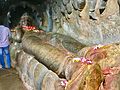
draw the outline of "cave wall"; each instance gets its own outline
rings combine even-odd
[[[40,23],[45,21],[44,18],[45,18],[44,15],[45,17],[44,13],[45,15],[47,5],[46,4],[48,3],[43,3],[47,0],[36,0],[32,1],[32,0],[31,1],[27,0],[0,0],[0,18],[1,18],[0,20],[4,22],[5,25],[11,28],[14,28],[19,22],[23,14],[26,13],[33,19],[33,23],[37,26],[35,27],[38,27],[44,23]],[[10,26],[7,24],[11,24]]]
[[[43,0],[38,0],[32,1],[25,0],[25,2],[29,3],[28,6],[30,6],[32,9],[37,11],[42,19],[42,24],[44,27],[40,29],[43,29],[48,32],[56,32],[58,33],[67,35],[72,37],[78,41],[84,44],[88,45],[99,44],[103,44],[110,43],[119,42],[120,35],[120,29],[119,31],[120,26],[119,19],[120,21],[119,12],[119,5],[120,1],[118,0]],[[13,8],[12,10],[14,10],[14,5],[18,5],[19,0],[10,0],[4,1],[6,0],[1,0],[2,2],[0,6],[1,11],[0,16],[1,18],[5,18],[6,15],[11,8]],[[24,1],[21,1],[21,3],[24,8]],[[6,9],[6,7],[8,8],[9,6],[9,9]],[[38,20],[35,22],[39,22],[39,20]]]
[[[53,32],[61,33],[67,35],[68,35],[74,38],[80,42],[86,44],[86,45],[101,44],[111,43],[120,41],[120,28],[119,24],[120,26],[119,20],[120,22],[119,11],[119,1],[117,0],[52,0],[52,9],[53,27]]]
[[[119,42],[119,32],[120,34],[119,27],[119,19],[120,21],[119,14],[119,4],[117,0],[109,0],[105,1],[95,0],[68,0],[52,0],[51,2],[47,2],[43,4],[47,6],[44,8],[42,13],[44,14],[44,21],[43,25],[48,27],[46,31],[50,31],[55,32],[73,37],[73,38],[82,43],[87,45],[100,44],[100,43],[104,44],[114,42]],[[25,85],[27,84],[31,86],[32,87],[28,87],[29,90],[33,87],[36,90],[59,90],[57,89],[52,89],[55,88],[55,81],[59,80],[58,76],[54,73],[47,69],[44,65],[40,63],[34,58],[32,58],[36,55],[32,56],[22,51],[17,51],[17,54],[13,55],[15,59],[15,60],[19,60],[15,63],[17,64],[17,69],[21,78]],[[26,42],[27,46],[31,49],[32,46],[36,48],[37,49],[32,52],[39,50],[36,54],[42,54],[40,55],[44,57],[44,51],[46,57],[46,52],[49,57],[44,59],[49,60],[50,60],[51,57],[55,57],[55,59],[59,56],[61,57],[61,54],[56,57],[54,53],[47,53],[50,51],[53,51],[43,46],[47,46],[45,41],[45,45],[40,46],[43,43],[37,44],[38,46],[36,47],[34,44],[36,43],[30,44]],[[114,55],[118,56],[115,54],[116,52],[116,49],[111,51],[115,52],[110,55],[110,56]],[[31,38],[31,42],[34,41],[38,43],[40,40],[33,39],[33,41]],[[54,74],[53,77],[50,77],[49,73]],[[106,49],[110,46],[106,46],[101,49]],[[100,57],[105,56],[103,52],[102,56],[100,51]],[[40,13],[42,11],[38,8],[37,6],[37,10],[38,9]],[[13,52],[15,49],[18,50],[16,48],[13,47]],[[109,60],[108,57],[105,61]],[[110,65],[107,63],[105,62],[106,65]],[[116,56],[113,61],[116,60]],[[60,61],[65,59],[59,59]],[[65,90],[71,90],[69,88]],[[118,54],[119,57],[119,53],[117,50]],[[40,86],[41,84],[42,82],[42,86]],[[24,42],[27,41],[26,39]],[[104,65],[103,63],[101,66]],[[47,89],[43,89],[46,88],[47,86]],[[55,48],[56,47],[52,48],[55,49]],[[38,53],[38,52],[40,52],[42,53]],[[65,55],[64,52],[63,55]],[[40,60],[42,60],[41,57]],[[71,53],[66,53],[69,54]],[[99,59],[99,54],[98,57]],[[76,80],[79,81],[81,80]],[[58,89],[61,90],[63,89]]]

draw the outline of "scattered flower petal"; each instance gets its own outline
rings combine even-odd
[[[80,61],[84,63],[84,61],[85,63],[87,59],[84,57],[80,57]]]
[[[79,58],[73,58],[73,62],[78,62],[82,59]]]
[[[68,81],[65,79],[61,79],[61,85],[65,87],[67,86]]]

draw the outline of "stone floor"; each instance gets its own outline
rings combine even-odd
[[[18,74],[15,69],[0,69],[0,90],[27,90],[24,86],[18,75]]]

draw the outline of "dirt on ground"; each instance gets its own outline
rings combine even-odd
[[[0,90],[27,90],[20,79],[16,70],[11,68],[12,69],[0,69]]]

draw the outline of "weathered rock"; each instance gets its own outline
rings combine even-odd
[[[98,0],[92,0],[88,1],[89,3],[89,9],[90,11],[94,11],[95,10],[96,2]]]
[[[55,86],[55,84],[58,83],[57,80],[58,82],[59,78],[56,74],[52,72],[47,72],[49,73],[45,73],[47,74],[45,75],[43,80],[42,83],[42,90],[59,90],[57,88],[61,87],[59,85],[56,89]],[[64,90],[64,88],[62,89]],[[60,83],[61,82],[59,82],[59,83]]]
[[[63,4],[66,5],[71,1],[69,0],[63,0]]]
[[[118,67],[120,63],[119,62],[120,48],[120,44],[118,43],[119,44],[115,43],[117,44],[112,44],[104,45],[101,47],[98,46],[98,50],[97,48],[96,50],[93,48],[97,47],[97,46],[89,47],[82,49],[82,51],[80,51],[78,55],[81,56],[88,58],[94,61],[99,63],[102,69],[109,67]]]
[[[106,6],[106,8],[102,14],[102,17],[105,18],[110,16],[111,15],[118,14],[119,13],[119,9],[118,0],[108,0]]]
[[[74,9],[77,10],[82,11],[85,6],[85,0],[72,0],[71,2],[73,6]]]
[[[106,50],[107,55],[106,58],[105,58],[101,60],[100,59],[99,65],[100,63],[101,68],[110,67],[114,67],[119,66],[119,58],[120,50],[119,52],[120,48],[119,50],[120,46],[119,44],[117,45],[118,44],[114,44],[112,45],[108,48]]]
[[[66,89],[67,90],[98,90],[102,80],[101,70],[99,65],[97,64],[95,64],[90,66],[84,65],[77,71],[76,71],[72,77],[71,81],[69,82],[68,83]]]
[[[28,53],[30,53],[36,57],[39,61],[40,62],[47,66],[48,67],[50,67],[48,68],[56,72],[57,72],[58,69],[60,64],[65,58],[67,56],[69,57],[70,55],[66,55],[68,54],[63,51],[58,49],[51,45],[44,42],[45,43],[41,42],[42,41],[38,38],[33,36],[29,36],[31,37],[24,38],[22,43],[23,45],[24,50]]]
[[[119,19],[118,10],[119,12],[118,6],[119,0],[117,3],[117,0],[115,1],[110,0],[106,1],[102,0],[87,0],[89,1],[81,0],[75,0],[69,2],[74,6],[72,7],[76,9],[71,11],[73,12],[69,15],[66,14],[66,9],[63,9],[64,16],[61,16],[60,21],[62,21],[62,24],[61,22],[57,22],[62,25],[62,27],[56,26],[55,26],[54,31],[57,32],[67,35],[71,36],[72,37],[78,41],[83,43],[87,45],[91,45],[103,43],[105,44],[108,43],[118,42],[119,40],[119,27],[118,23],[120,18]],[[90,5],[90,1],[91,3],[93,5]],[[62,29],[58,29],[58,27],[60,28]],[[78,9],[79,6],[80,9]],[[58,12],[57,16],[59,14]],[[57,24],[53,24],[55,25]],[[113,9],[110,9],[111,8]],[[80,10],[80,13],[79,11]],[[73,13],[75,14],[72,14]],[[76,27],[78,28],[75,28]]]
[[[91,89],[89,90],[94,90],[93,87],[96,90],[99,88],[101,81],[101,75],[100,68],[98,64],[96,65],[91,65],[90,67],[85,64],[85,65],[75,63],[71,63],[73,58],[75,57],[74,55],[70,54],[65,54],[65,52],[62,52],[56,48],[48,44],[41,41],[40,40],[40,39],[34,36],[28,36],[30,37],[23,38],[23,46],[24,50],[33,55],[41,62],[45,65],[50,69],[57,73],[58,70],[60,74],[61,73],[69,80],[73,80],[73,85],[69,84],[68,85],[66,90],[72,90],[72,86],[73,88],[75,84],[76,85],[78,86],[74,88],[77,90],[80,86],[81,90],[82,88],[86,88],[86,90],[89,88]],[[44,71],[40,65],[38,65],[35,70],[36,72],[34,72],[35,84],[36,86],[40,86],[40,82],[43,77],[44,73],[41,72],[44,72]],[[93,82],[90,84],[91,78],[95,81]],[[86,83],[85,87],[83,81],[87,82]],[[93,79],[93,77],[98,77],[97,78]],[[38,90],[41,87],[37,87]],[[41,76],[41,79],[40,77],[39,77],[37,76]],[[51,89],[54,87],[53,85]],[[46,87],[43,88],[47,88],[47,85]],[[81,75],[79,76],[79,73]],[[43,75],[38,75],[41,74]],[[82,78],[78,78],[80,77],[81,77]],[[96,84],[95,82],[96,79]],[[47,56],[46,54],[47,52]],[[40,72],[38,72],[39,70]],[[38,48],[35,48],[36,47]],[[70,66],[72,67],[69,67]],[[46,79],[45,80],[46,82]],[[78,82],[79,81],[81,82]]]
[[[101,0],[100,9],[102,9],[106,8],[106,2],[108,1],[102,0]]]
[[[30,75],[30,73],[28,73],[28,67],[30,66],[28,65],[31,61],[35,60],[34,57],[28,54],[27,54],[25,52],[22,51],[18,54],[18,56],[16,60],[17,60],[17,67],[16,68],[19,73],[19,75],[22,81],[23,81],[23,84],[26,86],[27,89],[31,90],[36,88],[34,84],[34,78],[33,77],[31,78],[31,75],[33,76],[33,73],[31,73],[31,75]],[[36,62],[35,62],[36,63]],[[34,72],[34,71],[33,72]]]
[[[31,32],[27,32],[24,36],[24,37],[33,36],[37,37],[46,42],[47,42],[52,45],[60,49],[66,49],[71,52],[76,53],[84,47],[87,45],[85,45],[80,43],[74,39],[66,35],[64,35],[56,33],[39,33]]]
[[[16,69],[18,70],[21,80],[22,78],[23,83],[26,87],[27,89],[32,90],[60,90],[60,89],[57,88],[62,88],[61,90],[65,90],[64,89],[63,85],[62,87],[61,84],[62,83],[57,81],[60,81],[60,78],[53,72],[47,69],[44,65],[40,63],[32,56],[28,54],[23,51],[21,51],[18,55],[17,61],[18,59],[17,67]],[[60,86],[56,86],[56,85],[60,85]]]
[[[61,16],[61,11],[63,12],[64,10],[66,13],[65,9],[61,10],[60,8],[61,3],[63,6],[63,2],[65,3],[64,6],[66,5],[66,6],[70,4],[70,2],[73,6],[73,7],[77,9],[76,11],[78,11],[78,7],[81,12],[85,6],[86,2],[85,0],[62,0],[64,1],[60,0],[52,0],[51,3],[51,4],[53,3],[52,7],[54,7],[51,9],[55,9],[55,11],[56,15],[55,15],[58,19],[59,17],[61,22],[62,21],[66,23],[70,23],[68,24],[73,25],[73,27],[76,27],[77,26],[76,23],[80,22],[79,23],[79,27],[81,28],[77,28],[81,30],[74,30],[73,31],[72,25],[66,33],[66,30],[64,30],[64,32],[60,29],[58,30],[57,28],[53,30],[56,30],[57,33],[58,31],[62,33],[68,34],[69,35],[75,38],[76,40],[81,41],[81,39],[87,43],[88,45],[88,43],[93,45],[94,44],[102,43],[117,42],[118,40],[117,41],[118,37],[116,40],[107,40],[103,38],[103,41],[98,39],[96,36],[98,33],[95,32],[100,32],[104,35],[100,35],[98,36],[105,37],[106,37],[110,35],[111,34],[113,34],[110,29],[118,29],[119,32],[119,26],[114,26],[114,23],[119,22],[119,17],[116,17],[116,14],[119,14],[119,5],[118,7],[119,0],[100,0],[101,2],[99,4],[98,8],[96,7],[95,6],[96,1],[98,1],[98,0],[94,1],[96,0],[87,0],[90,2],[93,2],[88,9],[90,10],[90,9],[93,10],[95,8],[97,8],[98,13],[99,11],[99,10],[104,8],[105,9],[103,13],[102,11],[102,15],[97,15],[93,13],[92,12],[92,16],[95,20],[96,19],[98,20],[94,21],[89,18],[89,20],[92,20],[87,24],[91,26],[91,27],[88,26],[81,21],[81,18],[74,18],[76,22],[72,22],[75,24],[71,24],[72,23],[67,20],[64,20],[65,18]],[[85,33],[87,33],[91,36],[93,35],[90,33],[94,33],[95,37],[95,38],[88,37],[83,35],[82,30],[85,31],[87,31],[82,29],[84,29],[87,28],[87,30],[90,30]],[[105,35],[103,34],[104,30],[106,31],[103,25],[103,24],[108,27],[113,26],[113,28],[108,28],[107,30],[110,32],[109,35]],[[111,19],[111,15],[115,16],[118,20],[112,21],[110,20],[115,18],[112,17]],[[80,34],[78,36],[77,33],[76,34],[76,36],[72,35],[73,34],[69,32],[77,32]],[[89,13],[85,14],[82,15],[85,16],[87,15],[88,18],[89,14]],[[76,14],[75,17],[79,17],[80,16]],[[6,3],[10,2],[12,3],[11,1],[7,1]],[[111,37],[110,39],[115,37],[113,36],[114,37],[109,36]],[[105,21],[102,20],[104,17]],[[46,21],[47,21],[47,19],[43,19]],[[63,29],[65,28],[61,27],[59,27]],[[91,6],[93,6],[92,9],[91,8]],[[70,10],[69,8],[69,12],[71,12]],[[118,35],[114,34],[117,36],[120,36]],[[110,17],[107,19],[105,18]],[[46,15],[46,14],[47,13],[43,14]],[[95,25],[95,26],[93,25],[94,23]],[[85,25],[84,26],[84,27],[81,26]],[[11,0],[13,1],[15,0]],[[60,21],[59,23],[61,23]],[[103,32],[102,32],[100,31],[103,31]],[[85,40],[84,38],[85,36]],[[81,24],[82,23],[84,24]],[[113,24],[110,24],[111,23]],[[89,40],[86,40],[87,39]],[[93,40],[95,41],[92,41]]]
[[[120,5],[120,0],[118,0],[118,4]]]
[[[77,10],[78,10],[78,5],[76,1],[77,0],[72,0],[72,4],[74,9]]]
[[[59,46],[62,43],[62,45],[70,51],[72,50],[72,51],[77,51],[73,53],[75,53],[78,52],[79,49],[81,49],[79,48],[79,44],[77,44],[77,41],[74,40],[74,39],[71,38],[67,38],[67,36],[64,35],[61,35],[61,34],[54,34],[52,35],[52,38],[50,33],[48,33],[47,37],[48,36],[47,38],[45,37],[45,33],[42,34],[39,34],[37,33],[35,34],[35,33],[30,32],[28,34],[26,33],[23,38],[23,47],[26,52],[29,53],[35,56],[36,59],[37,58],[39,62],[43,63],[44,65],[46,65],[49,69],[53,70],[55,72],[66,77],[67,78],[67,80],[70,80],[71,77],[72,77],[72,75],[76,69],[77,70],[78,68],[80,68],[80,65],[79,64],[75,64],[70,62],[72,62],[72,60],[76,55],[75,55],[67,51],[66,49],[63,48],[61,48],[61,46]],[[55,40],[54,41],[51,41],[49,42],[49,40],[51,40],[50,37]],[[74,48],[74,44],[75,44],[75,48]],[[68,47],[72,47],[70,49]],[[47,41],[46,43],[45,41]],[[49,43],[47,43],[48,41]],[[51,43],[51,45],[49,43]],[[74,50],[74,49],[76,49],[76,50]],[[47,55],[46,55],[47,52]],[[50,35],[50,37],[49,36]]]
[[[86,1],[85,5],[83,9],[80,13],[81,20],[82,19],[86,21],[90,20],[89,19],[89,4],[88,0],[84,0]]]
[[[66,79],[61,79],[55,82],[55,90],[65,90],[65,86],[61,85],[61,81],[65,80]]]
[[[66,5],[67,13],[70,14],[72,13],[72,5],[73,4],[69,3]]]
[[[120,88],[119,84],[120,80],[119,76],[120,68],[119,63],[120,65],[119,61],[120,63],[119,58],[120,53],[119,49],[120,51],[119,47],[120,49],[120,45],[119,43],[117,44],[111,44],[100,47],[97,47],[95,51],[95,48],[94,50],[92,49],[96,47],[90,47],[92,48],[88,47],[83,49],[82,50],[80,53],[81,56],[86,56],[87,58],[91,57],[91,59],[99,63],[100,67],[101,65],[102,72],[104,76],[104,80],[101,85],[99,90],[119,90]],[[85,51],[87,52],[84,52]]]
[[[60,25],[57,26],[55,23],[56,27],[53,31],[63,33],[72,37],[78,41],[74,40],[69,37],[63,35],[57,34],[49,34],[43,33],[39,34],[33,33],[35,34],[28,34],[23,40],[23,44],[24,50],[31,54],[35,56],[35,58],[39,60],[39,62],[41,62],[54,71],[58,73],[57,69],[58,71],[60,68],[60,73],[63,73],[67,80],[73,80],[73,82],[69,82],[67,88],[69,90],[85,89],[88,90],[97,90],[100,85],[102,79],[100,70],[100,66],[102,70],[103,69],[107,67],[118,67],[120,63],[119,58],[120,53],[119,49],[120,45],[112,45],[105,47],[99,49],[95,51],[89,47],[88,47],[82,51],[80,51],[84,46],[84,44],[86,45],[103,44],[109,43],[118,42],[120,41],[120,29],[119,25],[120,25],[119,21],[120,19],[118,15],[117,15],[119,10],[118,5],[118,0],[109,0],[105,1],[103,0],[74,0],[72,1],[68,0],[64,0],[62,1],[58,0],[56,4],[57,5],[53,5],[54,13],[56,22]],[[53,90],[59,86],[60,82],[56,75],[51,73],[52,72],[47,72],[44,76],[40,75],[40,71],[44,71],[41,66],[41,65],[36,66],[37,65],[36,62],[34,62],[30,61],[28,65],[28,70],[29,75],[25,77],[25,81],[30,79],[26,79],[27,77],[34,78],[35,78],[36,82],[35,83],[35,88],[38,89],[40,88],[39,84],[41,84],[41,82],[39,82],[40,78],[43,78],[44,84],[43,82],[44,89],[51,89]],[[80,63],[73,63],[72,60],[75,56],[69,52],[78,53],[79,53],[80,56],[84,56],[93,60],[93,62],[99,62],[97,63],[101,65],[95,65],[95,68],[89,67],[85,69],[81,67],[87,67]],[[111,90],[119,90],[119,84],[118,86],[119,80],[119,75],[111,75],[113,76],[108,77],[110,76],[105,77],[106,85],[103,90],[104,90],[110,85],[114,86],[109,89]],[[21,65],[28,62],[26,61],[21,61],[19,62],[24,62],[20,65],[20,69],[23,73],[25,71],[22,69],[23,65]],[[72,10],[71,3],[71,2],[76,11]],[[105,10],[101,13],[99,10],[104,8]],[[53,84],[51,84],[56,82],[56,80],[58,81],[57,85]],[[77,41],[84,43],[80,45]],[[60,4],[62,4],[63,8],[60,8]],[[93,19],[89,18],[89,15],[92,16]],[[60,90],[64,89],[64,88],[60,86]],[[61,16],[61,12],[65,15]],[[96,1],[99,5],[97,7],[96,2]],[[75,75],[75,70],[77,73],[77,75]],[[88,3],[91,2],[92,6]],[[57,4],[59,3],[58,2],[64,2],[62,3]],[[94,18],[97,21],[93,21]],[[62,28],[63,30],[59,29],[57,28]],[[82,17],[79,17],[79,13],[80,15]],[[38,72],[33,72],[35,70]],[[97,1],[101,1],[100,3]],[[88,13],[92,12],[92,14]],[[111,84],[110,82],[109,80],[111,80]],[[115,85],[117,86],[115,89]],[[69,15],[67,14],[72,13]],[[75,87],[73,86],[78,85]],[[62,25],[62,27],[59,26]],[[99,79],[96,78],[98,77]],[[113,78],[112,80],[110,79]]]
[[[72,56],[65,54],[68,56],[64,56],[65,52],[62,52],[54,48],[54,52],[56,50],[55,54],[50,52],[52,47],[48,44],[41,41],[40,40],[39,38],[34,36],[34,33],[33,36],[29,36],[30,35],[29,33],[28,37],[26,35],[26,38],[23,38],[23,42],[24,50],[27,50],[28,54],[30,51],[36,58],[40,58],[38,60],[43,63],[48,67],[54,71],[53,68],[57,67],[56,71],[59,67],[59,73],[63,73],[67,80],[70,80],[67,85],[66,90],[77,90],[81,89],[90,90],[98,90],[103,79],[102,72],[101,74],[101,69],[103,70],[104,69],[107,67],[118,67],[119,65],[119,60],[117,59],[120,54],[120,46],[119,44],[115,44],[105,45],[100,47],[98,46],[84,49],[82,50],[80,55],[85,57],[86,58],[93,60],[93,64],[92,65],[88,65],[80,62],[73,62],[73,58],[76,56]],[[41,67],[41,65],[35,65],[36,67],[34,70],[37,72],[34,72],[33,76],[31,75],[29,74],[31,77],[34,77],[35,81],[35,86],[38,90],[40,87],[41,79],[44,78],[43,88],[46,90],[47,88],[51,87],[52,90],[54,90],[55,87],[56,89],[56,84],[52,84],[51,86],[51,83],[55,83],[55,82],[59,81],[59,78],[52,78],[52,74],[54,77],[54,75]],[[118,86],[119,78],[118,80],[113,78],[115,80],[111,80],[114,82],[110,84],[112,85],[116,84],[119,90],[119,84]],[[59,88],[64,90],[64,89],[61,85]],[[109,82],[106,77],[106,84]],[[56,62],[61,64],[56,65],[55,66]],[[22,61],[22,63],[26,63],[28,62]],[[89,49],[85,52],[83,51],[87,49]],[[111,89],[115,88],[114,85]],[[25,58],[25,56],[22,56],[22,58]],[[33,72],[33,68],[28,70],[32,70]],[[35,47],[40,47],[36,49],[35,48]],[[34,46],[34,49],[32,49],[33,47],[31,46]],[[100,64],[98,64],[94,63],[96,62]],[[28,46],[26,48],[25,44],[26,45]],[[38,57],[37,54],[37,53],[39,53]],[[28,65],[32,65],[33,64],[28,64]],[[24,67],[24,66],[21,66],[21,68]],[[48,65],[46,64],[51,63]],[[51,80],[48,82],[46,81]],[[59,82],[57,85],[60,84]],[[44,51],[45,53],[45,55],[44,55]],[[48,54],[50,56],[47,56]],[[56,54],[57,56],[57,57],[55,56]],[[44,74],[45,76],[45,77],[43,76]],[[59,51],[59,56],[58,54]],[[63,57],[60,56],[62,55]],[[49,83],[50,85],[47,84]],[[103,90],[105,89],[100,89]],[[44,56],[44,58],[42,57]],[[53,61],[54,59],[54,63]],[[53,63],[53,67],[52,65]],[[22,72],[24,72],[23,70]],[[106,86],[105,88],[107,88]],[[26,43],[25,42],[26,40]],[[41,43],[38,43],[39,42]],[[49,52],[51,53],[48,53]],[[47,55],[46,54],[47,52]],[[101,68],[100,67],[101,65]]]
[[[109,68],[105,70],[104,71],[104,81],[105,82],[101,83],[101,85],[99,90],[120,90],[120,84],[119,86],[120,80],[120,67],[112,67],[114,68]]]
[[[20,43],[22,40],[22,36],[23,38],[24,33],[22,29],[23,28],[17,27],[16,27],[14,31],[16,31],[14,33],[16,34],[11,34],[15,36],[12,36],[13,40],[16,42]]]
[[[62,14],[66,14],[66,8],[62,3],[60,7],[61,8],[61,12]]]
[[[77,0],[77,4],[80,11],[82,11],[85,6],[86,2],[85,0]],[[75,0],[75,2],[76,2],[76,1]]]
[[[10,49],[11,61],[12,59],[11,63],[12,67],[16,67],[17,62],[16,58],[17,60],[18,54],[21,50],[21,44],[17,43],[18,42],[14,42],[10,45]]]
[[[34,81],[36,89],[37,90],[43,89],[42,88],[42,83],[43,79],[47,72],[49,72],[47,68],[42,64],[38,64],[35,69],[34,74]]]

